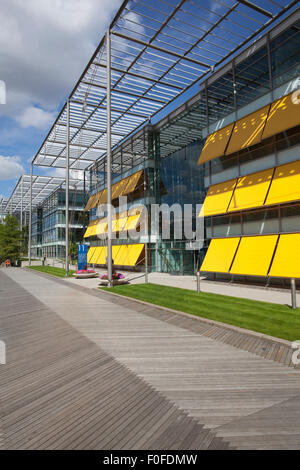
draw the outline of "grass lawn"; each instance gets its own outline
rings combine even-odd
[[[64,278],[65,276],[65,269],[57,267],[45,266],[30,266],[28,268],[33,270],[43,272],[57,277]],[[76,271],[72,270],[69,270],[69,277],[73,276],[71,275]]]
[[[283,305],[208,293],[199,293],[190,290],[153,284],[140,284],[138,285],[126,285],[116,286],[111,289],[104,287],[102,289],[115,293],[137,299],[202,317],[226,323],[258,332],[292,341],[300,338],[300,307],[294,310],[287,306]]]

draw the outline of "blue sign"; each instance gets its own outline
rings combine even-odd
[[[87,256],[88,246],[86,245],[78,245],[78,270],[82,270],[87,269]]]

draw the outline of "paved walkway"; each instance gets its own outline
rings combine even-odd
[[[0,303],[2,327],[8,350],[8,364],[0,368],[3,400],[0,425],[6,448],[84,448],[155,449],[255,448],[300,449],[300,372],[281,363],[266,359],[245,350],[245,336],[231,332],[225,337],[238,347],[227,344],[222,331],[192,319],[122,299],[115,299],[102,292],[85,289],[17,268],[0,272]],[[254,338],[248,338],[247,347],[255,352],[263,346]]]

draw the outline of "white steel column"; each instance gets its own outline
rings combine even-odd
[[[32,229],[32,177],[33,179],[32,174],[33,165],[31,163],[30,170],[30,198],[29,217],[29,233],[28,248],[28,252],[29,266],[31,266],[31,247]]]
[[[145,227],[146,231],[145,236],[146,236],[145,245],[145,282],[147,285],[148,281],[148,253],[149,233],[149,215],[146,211],[145,220]],[[144,163],[144,203],[145,205],[146,197],[147,186],[146,177],[146,170],[145,161]],[[148,210],[148,206],[145,206],[147,210]]]
[[[68,276],[69,272],[69,154],[70,120],[70,101],[68,98],[67,103],[67,116],[66,139],[66,175],[65,198],[65,275]]]
[[[111,45],[110,30],[108,30],[106,35],[107,51],[107,205],[108,239],[107,258],[108,286],[111,287],[112,285],[112,218],[111,195]]]
[[[21,231],[23,228],[23,175],[21,178],[21,207],[20,212],[21,210],[20,215],[20,221]]]

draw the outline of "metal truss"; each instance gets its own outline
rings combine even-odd
[[[253,1],[215,0],[133,0],[125,0],[111,24],[109,29],[111,42],[111,142],[113,150],[119,153],[120,158],[113,161],[125,167],[126,163],[118,149],[118,145],[134,132],[163,110],[181,95],[209,76],[229,58],[256,37],[282,15],[299,2],[295,1],[278,0]],[[104,36],[94,54],[69,97],[70,108],[69,131],[69,163],[71,169],[85,169],[91,167],[94,162],[105,158],[107,153],[107,57],[106,40]],[[66,168],[67,143],[67,102],[63,107],[45,140],[33,160],[34,165]]]

